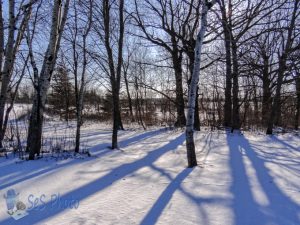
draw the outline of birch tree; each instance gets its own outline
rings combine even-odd
[[[192,77],[191,76],[191,81],[188,94],[188,109],[186,127],[186,143],[187,153],[188,167],[193,167],[197,165],[197,161],[196,157],[194,139],[194,129],[193,131],[194,123],[195,102],[197,87],[199,80],[201,60],[201,55],[204,36],[207,28],[207,17],[209,9],[215,4],[215,0],[210,1],[205,0],[202,6],[201,27],[196,40],[195,54],[195,58]]]
[[[8,34],[7,39],[5,44],[4,31],[4,22],[2,12],[2,1],[0,1],[0,72],[1,89],[0,100],[0,144],[2,148],[2,142],[4,137],[6,125],[5,127],[3,123],[5,115],[5,104],[6,104],[9,91],[9,87],[11,80],[16,56],[19,50],[19,47],[23,39],[26,28],[31,15],[32,6],[35,2],[35,0],[32,0],[26,3],[22,2],[22,3],[19,7],[17,14],[16,13],[16,4],[15,0],[9,0],[8,5],[8,17],[9,15],[8,24]]]
[[[5,111],[5,114],[2,128],[3,132],[3,134],[5,134],[9,120],[9,117],[10,113],[13,109],[14,105],[19,89],[21,83],[25,74],[26,69],[28,65],[29,56],[24,57],[22,54],[22,59],[21,64],[23,64],[20,69],[14,69],[14,74],[16,75],[12,77],[13,82],[9,85],[8,92],[10,96],[9,97],[9,101],[7,101],[7,107]]]
[[[45,54],[44,59],[39,76],[37,77],[36,77],[34,86],[35,90],[34,100],[31,113],[29,124],[26,151],[29,152],[29,159],[32,160],[35,158],[35,155],[39,156],[41,147],[43,116],[46,102],[47,94],[50,84],[52,74],[55,66],[61,39],[68,12],[70,0],[54,0],[54,3],[52,11],[51,30],[47,49]],[[37,69],[33,64],[33,68],[37,76]],[[34,57],[31,55],[31,59]]]

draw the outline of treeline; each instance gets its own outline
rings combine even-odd
[[[0,14],[0,56],[1,79],[0,112],[0,142],[2,143],[6,129],[8,116],[15,101],[32,104],[26,149],[31,160],[40,154],[44,110],[60,115],[63,120],[74,119],[77,123],[75,153],[80,151],[80,129],[85,119],[111,120],[113,129],[112,142],[113,149],[118,147],[118,130],[124,129],[125,123],[136,122],[143,127],[165,123],[177,127],[183,127],[192,124],[194,130],[199,130],[201,126],[206,125],[216,128],[227,127],[232,131],[242,129],[265,129],[266,134],[272,134],[275,126],[294,129],[299,129],[300,104],[300,0],[247,0],[200,0],[182,1],[164,0],[120,1],[100,0],[34,0],[20,1],[11,0],[1,3]],[[23,91],[33,90],[32,94]],[[195,76],[200,73],[200,80]]]

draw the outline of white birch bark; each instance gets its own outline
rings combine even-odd
[[[0,146],[2,145],[2,141],[4,137],[5,130],[5,126],[3,126],[4,117],[5,111],[5,105],[7,101],[7,97],[10,81],[11,83],[11,78],[15,60],[18,50],[24,35],[25,30],[27,26],[31,13],[32,4],[36,1],[34,0],[31,1],[27,4],[22,6],[19,10],[23,10],[23,16],[17,33],[15,36],[16,24],[15,9],[16,5],[15,4],[15,0],[9,0],[9,19],[8,34],[6,46],[4,54],[4,63],[3,68],[0,74],[0,82],[1,88],[0,93]],[[2,46],[0,50],[3,51],[4,40],[1,37],[1,46]],[[0,67],[2,64],[3,56],[1,51],[1,58]],[[2,18],[1,14],[1,23],[3,23]],[[0,69],[1,71],[1,66]],[[16,40],[15,37],[16,36]]]
[[[63,8],[63,0],[55,0],[52,13],[52,22],[49,42],[48,46],[43,63],[39,78],[38,83],[37,89],[35,93],[30,120],[29,127],[27,142],[27,151],[29,151],[29,159],[34,160],[35,154],[39,155],[41,147],[42,129],[44,107],[46,102],[47,94],[50,84],[51,78],[56,62],[58,51],[60,46],[60,42],[67,17],[69,6],[70,0],[66,0]]]
[[[191,81],[188,94],[188,109],[186,127],[186,145],[187,151],[188,167],[193,167],[197,165],[197,161],[195,152],[194,137],[193,139],[194,133],[194,129],[193,131],[194,123],[195,103],[198,81],[199,83],[200,68],[201,60],[201,56],[203,41],[207,26],[207,15],[209,10],[215,2],[215,0],[209,2],[205,0],[202,7],[201,26],[200,30],[197,36],[195,51],[195,59],[192,77],[191,76]]]
[[[4,53],[4,24],[2,12],[3,11],[2,8],[2,4],[3,4],[1,0],[0,2],[0,74],[2,69],[2,68]],[[1,87],[1,83],[0,84],[0,88]],[[1,73],[0,75],[0,77],[1,77]],[[0,80],[0,81],[1,82],[1,79]]]

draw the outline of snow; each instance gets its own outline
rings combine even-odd
[[[5,199],[0,198],[0,224],[110,224],[168,224],[251,225],[255,224],[274,225],[300,225],[300,136],[289,134],[279,135],[271,137],[252,133],[230,134],[223,131],[200,131],[195,134],[199,167],[192,169],[186,168],[185,134],[182,130],[155,129],[145,131],[134,129],[120,132],[120,150],[110,150],[111,132],[108,127],[92,123],[84,128],[82,134],[84,141],[90,148],[92,157],[59,159],[48,157],[33,161],[20,161],[12,157],[8,159],[0,157],[0,197],[13,188],[20,193],[20,199],[30,208],[34,198],[38,198],[38,207],[28,210],[28,215],[18,220],[14,220],[7,214]],[[45,131],[50,137],[56,127],[49,125]],[[79,202],[78,209],[66,207]],[[59,195],[60,201],[54,201]]]

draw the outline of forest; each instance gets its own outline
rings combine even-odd
[[[228,224],[246,225],[259,224],[300,224],[300,141],[299,137],[300,115],[300,0],[5,0],[0,3],[0,190],[6,200],[16,189],[23,190],[32,204],[17,204],[0,213],[0,224],[82,224],[175,224]],[[61,199],[74,200],[79,210],[59,206]],[[94,211],[88,212],[86,207],[101,208],[104,203],[103,216]],[[32,195],[46,196],[46,202],[40,198],[34,203]],[[54,208],[52,195],[55,191],[58,206]],[[116,207],[118,212],[111,212],[110,207]],[[5,201],[0,202],[0,206],[5,209]],[[125,205],[131,200],[133,205]],[[119,206],[117,199],[123,201]]]

